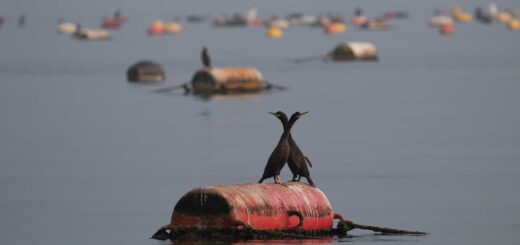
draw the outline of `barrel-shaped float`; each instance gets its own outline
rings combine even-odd
[[[81,28],[76,30],[72,35],[77,38],[79,39],[88,40],[107,40],[110,36],[110,32],[106,30],[102,29],[93,29]]]
[[[376,60],[378,59],[376,47],[372,43],[364,42],[352,42],[348,42],[340,43],[332,50],[331,54],[331,58],[336,61],[360,60]]]
[[[141,61],[136,63],[129,68],[127,72],[128,81],[133,82],[161,82],[165,80],[165,73],[163,68],[158,64],[154,62],[144,60],[146,61]]]
[[[192,83],[192,87],[195,93],[200,93],[204,94],[209,93],[226,93],[249,92],[257,92],[263,89],[263,80],[262,75],[256,68],[248,67],[216,67],[214,68],[204,68],[198,71],[193,75],[191,83]]]
[[[175,229],[198,227],[221,229],[232,228],[251,228],[257,230],[290,230],[294,229],[318,231],[322,230],[330,232],[333,226],[334,213],[331,205],[324,193],[318,189],[304,183],[290,182],[284,185],[278,184],[264,184],[250,183],[230,185],[209,186],[194,189],[183,196],[176,205],[172,213],[170,228]]]

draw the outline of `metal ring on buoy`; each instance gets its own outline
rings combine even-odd
[[[295,210],[291,210],[286,213],[288,213],[288,217],[295,215],[299,218],[299,223],[296,227],[292,228],[295,229],[301,227],[304,223],[304,218],[302,214],[301,213],[301,212]]]

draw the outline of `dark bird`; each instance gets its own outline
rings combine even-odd
[[[312,186],[316,186],[310,177],[309,170],[307,164],[312,168],[312,164],[309,159],[305,156],[297,145],[293,138],[291,133],[289,133],[289,137],[290,153],[287,163],[293,175],[292,181],[300,181],[302,176],[306,178],[308,183]],[[308,112],[299,113],[301,112],[295,112],[291,117],[288,124],[292,126],[300,117]]]
[[[275,113],[269,112],[269,113],[275,116],[282,122],[283,128],[283,132],[277,145],[271,154],[265,167],[263,175],[259,182],[262,183],[265,179],[269,178],[274,177],[275,183],[281,184],[280,175],[281,169],[283,168],[288,159],[290,154],[290,150],[289,139],[290,129],[292,125],[288,123],[288,119],[285,113],[279,111]]]
[[[211,68],[211,60],[206,47],[203,47],[203,49],[201,53],[201,59],[204,67],[209,68]]]

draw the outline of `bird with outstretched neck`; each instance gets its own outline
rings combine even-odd
[[[287,163],[293,175],[292,181],[300,181],[302,176],[306,178],[308,183],[312,186],[316,186],[310,177],[309,170],[307,164],[312,168],[312,164],[306,155],[304,155],[294,140],[291,133],[289,133],[289,137],[290,153]],[[288,123],[292,125],[303,115],[309,112],[302,112],[304,113],[295,112],[291,117]]]
[[[277,145],[271,154],[266,164],[262,178],[258,181],[261,183],[268,178],[274,177],[275,183],[281,184],[280,176],[281,169],[283,168],[289,157],[290,153],[289,136],[292,125],[288,121],[286,114],[280,111],[275,112],[277,113],[268,112],[278,118],[282,122],[283,128],[283,132]]]
[[[206,47],[203,47],[203,49],[201,53],[201,59],[204,67],[207,68],[211,68],[211,61],[208,51]]]

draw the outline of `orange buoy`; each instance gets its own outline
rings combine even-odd
[[[149,28],[148,30],[148,34],[154,36],[158,35],[162,35],[164,32],[164,23],[160,20],[155,20]]]
[[[277,184],[269,184],[247,183],[241,184],[209,186],[197,188],[184,195],[176,204],[171,217],[171,228],[191,227],[222,228],[248,227],[258,230],[289,230],[293,229],[306,230],[321,230],[330,231],[333,227],[334,211],[328,199],[322,191],[305,183],[297,182],[289,182],[283,185]]]
[[[454,26],[452,25],[447,24],[445,25],[441,25],[439,28],[439,33],[442,35],[449,35],[453,34],[454,30]]]
[[[345,24],[340,22],[337,22],[326,25],[324,28],[325,32],[325,33],[331,35],[335,35],[343,33],[347,30],[347,28]]]
[[[266,32],[266,36],[270,38],[277,39],[282,37],[283,35],[283,30],[281,28],[274,26],[272,26],[268,28]]]
[[[509,30],[516,30],[520,29],[520,20],[515,18],[513,18],[508,22],[507,26]]]

